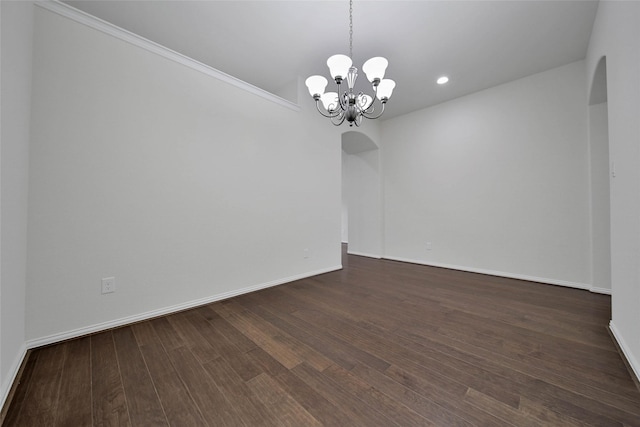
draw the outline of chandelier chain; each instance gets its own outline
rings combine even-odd
[[[350,57],[353,61],[353,54],[352,56],[353,46],[353,20],[352,16],[353,8],[353,0],[350,0],[350,7],[349,11],[350,23],[349,39],[350,45],[349,44],[350,52]]]

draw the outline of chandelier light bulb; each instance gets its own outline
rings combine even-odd
[[[332,56],[326,61],[330,71],[330,74],[334,80],[338,78],[343,79],[347,77],[349,70],[352,65],[352,61],[350,57],[341,54],[337,54]]]
[[[312,97],[315,97],[316,95],[321,96],[324,92],[328,82],[326,78],[318,75],[314,75],[306,79],[305,83],[308,88],[309,92]]]
[[[387,59],[383,57],[375,57],[370,59],[364,63],[362,69],[368,78],[369,82],[373,82],[377,79],[378,81],[383,79],[388,63]]]
[[[395,88],[395,81],[388,79],[382,79],[378,85],[376,95],[378,99],[384,103],[390,98],[394,88]]]

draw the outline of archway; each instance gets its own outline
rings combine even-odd
[[[602,57],[597,65],[592,82],[589,95],[589,130],[591,223],[591,257],[592,261],[591,282],[592,290],[606,293],[611,293],[611,207],[611,180],[614,176],[614,168],[609,159],[608,113],[606,65],[606,57]]]
[[[382,254],[382,202],[380,169],[380,155],[378,147],[373,140],[363,133],[356,131],[349,131],[342,134],[343,164],[343,209],[342,213],[343,223],[343,242],[348,243],[348,253],[358,255],[380,258]]]

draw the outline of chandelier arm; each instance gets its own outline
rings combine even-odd
[[[363,110],[361,105],[360,105],[359,101],[364,94],[361,90],[355,98],[355,107],[358,114],[358,115],[362,113],[365,110]]]
[[[344,96],[340,94],[340,88],[342,85],[336,81],[336,91],[338,95],[338,105],[343,112],[345,109],[345,107],[342,99],[343,97]],[[336,110],[338,109],[336,106]]]
[[[374,92],[374,96],[372,97],[372,101],[368,107],[368,108],[363,110],[363,114],[373,114],[376,108],[375,106],[377,98],[376,94]]]
[[[361,113],[362,117],[369,119],[376,119],[378,118],[384,113],[385,109],[386,101],[385,103],[381,103],[382,107],[382,108],[379,114],[373,116],[367,115],[370,113],[363,112],[362,115]],[[370,112],[373,113],[373,111]]]
[[[338,97],[339,105],[342,111],[346,111],[346,110],[348,106],[348,101],[347,90],[345,90],[341,95],[340,90],[340,84],[338,84]]]
[[[316,107],[319,113],[323,116],[327,118],[333,118],[339,115],[339,113],[333,114],[329,111],[328,110],[326,114],[319,106],[320,101],[318,100],[316,100]]]
[[[373,99],[370,105],[367,109],[362,111],[362,116],[368,119],[376,119],[380,117],[384,113],[385,107],[386,102],[382,102],[378,99],[377,94],[378,85],[374,83],[373,88],[373,93],[374,91]],[[380,113],[376,115],[372,115],[375,111],[375,105],[376,101],[380,102],[382,107]]]
[[[373,91],[373,100],[371,106],[372,104],[372,107],[376,100],[379,102],[381,102],[378,98],[377,93],[378,88],[378,84],[374,84],[372,85]],[[384,105],[382,102],[382,106],[383,112],[384,110]],[[370,112],[373,113],[373,110]]]
[[[372,114],[375,110],[375,105],[374,105],[377,98],[374,91],[374,96],[372,97],[372,101],[366,109],[356,102],[356,106],[359,113],[362,114]],[[365,96],[370,97],[369,95],[364,93],[361,90],[356,98],[357,99],[361,98],[359,97]]]
[[[343,111],[341,113],[335,116],[331,117],[331,121],[333,125],[338,126],[340,126],[344,121],[346,117],[346,116]],[[333,120],[337,117],[338,119],[338,121]]]

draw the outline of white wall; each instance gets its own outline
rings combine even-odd
[[[347,163],[348,154],[343,151],[342,154],[342,199],[341,222],[341,243],[348,243],[348,208],[347,185],[347,180],[346,178],[348,170],[347,167],[348,161]]]
[[[600,1],[586,60],[588,80],[584,88],[590,87],[599,60],[606,55],[607,75],[609,142],[609,155],[615,171],[615,177],[611,181],[611,235],[612,315],[611,328],[639,379],[640,376],[640,179],[640,2],[629,2]]]
[[[590,158],[591,211],[592,261],[592,285],[602,291],[610,292],[611,286],[610,211],[610,192],[608,140],[608,123],[607,102],[589,106],[589,136]]]
[[[0,5],[1,23],[1,87],[0,180],[1,184],[0,197],[0,252],[1,256],[0,271],[0,385],[0,406],[4,403],[25,352],[25,302],[27,219],[28,161],[31,82],[33,7],[31,2],[13,2],[1,1]]]
[[[35,42],[28,242],[27,337],[31,346],[148,314],[340,267],[340,194],[341,154],[339,133],[310,111],[296,112],[56,14],[37,8]],[[100,279],[111,276],[116,277],[116,293],[100,295]]]
[[[387,121],[382,123],[383,173],[385,209],[385,257],[525,278],[579,287],[590,287],[587,109],[584,63],[580,61]],[[433,248],[427,251],[427,242],[431,242]]]

